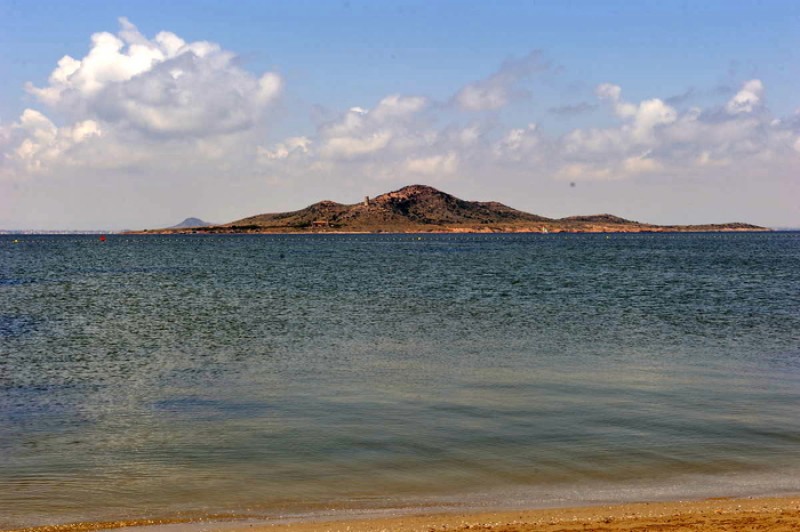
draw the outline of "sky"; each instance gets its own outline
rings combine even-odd
[[[172,225],[191,215],[219,224],[259,213],[295,210],[322,199],[351,203],[411,184],[428,184],[467,200],[500,201],[515,208],[550,217],[603,213],[659,224],[746,222],[773,227],[800,227],[800,2],[790,1],[433,1],[247,1],[0,1],[0,229],[138,229]]]

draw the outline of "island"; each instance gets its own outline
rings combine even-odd
[[[689,225],[656,225],[629,220],[609,214],[574,216],[555,219],[521,211],[497,202],[466,201],[427,185],[411,185],[353,204],[343,204],[331,201],[321,201],[298,211],[261,214],[218,225],[178,226],[129,232],[139,234],[170,234],[203,233],[213,234],[270,233],[564,233],[722,232],[727,231],[769,231],[769,228],[738,222],[719,224]]]

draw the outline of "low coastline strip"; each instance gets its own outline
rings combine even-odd
[[[784,532],[800,530],[800,495],[791,497],[749,498],[717,498],[694,501],[646,502],[584,507],[528,510],[508,510],[493,512],[458,512],[371,518],[357,518],[295,521],[241,521],[233,515],[206,516],[201,519],[145,519],[125,521],[85,522],[34,527],[12,530],[6,532],[80,532],[133,527],[156,532],[163,530],[186,532],[214,531],[237,532],[370,532],[381,531],[404,532],[484,531],[503,532],[555,532],[602,531],[612,532],[679,531],[732,531],[751,530]]]

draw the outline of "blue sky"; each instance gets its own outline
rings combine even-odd
[[[469,199],[494,199],[550,217],[604,211],[655,223],[691,223],[741,220],[775,226],[800,226],[800,162],[800,56],[800,4],[793,2],[318,2],[14,2],[0,1],[0,210],[0,228],[147,227],[197,216],[221,222],[260,212],[293,209],[323,198],[349,202],[414,182],[424,182]],[[104,32],[120,40],[120,53],[102,54],[114,47],[93,49],[92,35]],[[163,31],[176,35],[187,47],[167,52],[156,36]],[[128,60],[135,43],[150,50],[148,67]],[[64,55],[74,59],[61,81],[49,80]],[[123,37],[119,17],[129,20],[127,37]],[[188,46],[200,42],[213,43],[212,48]]]

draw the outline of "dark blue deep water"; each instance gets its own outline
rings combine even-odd
[[[104,244],[95,236],[0,236],[0,529],[57,522],[219,514],[262,517],[332,508],[364,509],[454,505],[531,506],[625,500],[800,491],[800,233],[736,234],[574,235],[406,235],[110,236]]]

